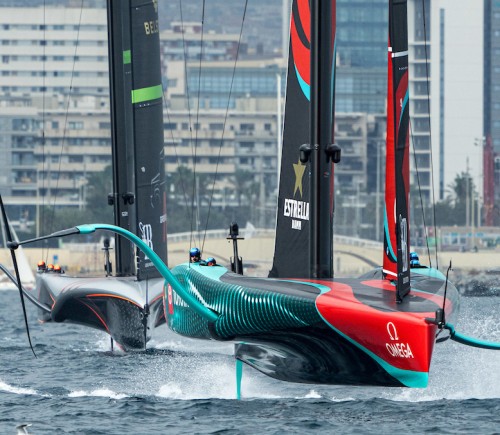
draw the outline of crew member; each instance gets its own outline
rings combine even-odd
[[[216,265],[216,261],[214,257],[210,257],[205,260],[207,266],[214,266]]]
[[[418,254],[415,252],[411,252],[410,255],[410,268],[417,268],[421,267],[419,260]]]
[[[199,249],[200,248],[195,247],[193,248],[191,248],[189,252],[190,259],[190,263],[199,263],[201,260],[201,253]]]

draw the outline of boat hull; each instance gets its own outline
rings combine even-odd
[[[423,269],[412,275],[412,290],[402,303],[396,303],[395,284],[382,278],[380,269],[359,279],[343,279],[310,281],[243,277],[232,273],[223,268],[183,264],[171,270],[177,279],[202,303],[219,314],[219,319],[212,324],[197,314],[167,285],[165,300],[165,314],[167,325],[175,332],[194,338],[235,341],[235,357],[271,377],[285,381],[326,384],[426,387],[427,381],[438,326],[427,320],[435,318],[435,311],[443,306],[445,286],[447,291],[445,309],[449,318],[458,310],[458,293],[452,283],[447,285],[443,275],[432,269]]]
[[[160,278],[138,282],[135,277],[113,277],[101,278],[75,277],[52,273],[39,273],[37,277],[36,294],[39,301],[51,307],[51,313],[45,313],[40,310],[40,321],[65,322],[84,325],[107,332],[119,346],[126,350],[144,350],[147,342],[151,337],[153,328],[164,322],[162,303],[164,280]],[[148,300],[149,310],[144,308]],[[145,323],[146,321],[146,336],[144,333]],[[146,287],[148,296],[146,302]]]

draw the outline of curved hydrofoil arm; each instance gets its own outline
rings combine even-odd
[[[188,292],[174,276],[162,260],[144,241],[134,234],[127,230],[117,226],[108,224],[89,224],[55,232],[49,235],[20,242],[11,242],[7,244],[11,250],[15,250],[18,246],[30,243],[36,241],[78,234],[89,234],[99,230],[106,230],[114,232],[124,237],[130,241],[146,254],[149,259],[154,265],[167,282],[171,285],[173,289],[195,312],[208,321],[214,322],[220,317],[217,313],[204,305],[197,299]]]

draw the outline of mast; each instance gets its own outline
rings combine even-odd
[[[129,102],[129,96],[132,90],[132,81],[130,55],[131,40],[130,21],[130,5],[128,0],[117,1],[107,0],[108,26],[108,42],[109,64],[111,126],[112,146],[113,192],[108,198],[108,203],[114,207],[114,221],[115,225],[136,233],[133,216],[134,190],[133,130],[132,111]],[[116,265],[115,270],[117,276],[135,274],[135,263],[133,247],[129,242],[115,235],[115,251]]]
[[[397,280],[397,288],[396,299],[401,302],[403,298],[410,290],[409,251],[410,247],[409,232],[409,105],[408,78],[408,41],[407,18],[407,0],[389,0],[388,82],[386,156],[386,183],[384,233],[384,258],[383,271],[387,279]]]
[[[335,45],[336,7],[335,2],[330,1],[312,0],[311,5],[311,112],[310,117],[311,133],[310,146],[311,196],[311,224],[309,229],[310,233],[310,278],[333,278],[333,225],[334,185],[332,153],[334,118],[334,95]]]
[[[141,238],[158,254],[163,261],[167,263],[166,232],[166,205],[162,103],[163,99],[157,1],[127,0],[116,1],[108,0],[108,8],[110,67],[110,91],[112,114],[113,170],[114,192],[109,198],[115,209],[115,225],[128,229]],[[117,274],[122,275],[131,274],[137,269],[137,279],[160,277],[159,273],[142,251],[136,254],[130,242],[116,238]]]

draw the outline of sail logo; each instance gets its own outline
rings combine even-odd
[[[295,230],[302,230],[302,221],[309,221],[309,203],[304,201],[286,198],[284,199],[284,210],[283,212],[284,216],[292,218],[291,224],[291,228]],[[301,199],[303,195],[303,189],[302,182],[306,167],[306,165],[302,164],[299,159],[297,163],[292,165],[295,175],[295,182],[293,194],[295,196],[298,192]]]
[[[151,250],[154,250],[153,243],[153,233],[152,226],[149,224],[143,224],[141,221],[139,224],[139,229],[141,233],[141,238]],[[148,259],[147,255],[145,255],[145,259]]]
[[[399,341],[398,333],[396,327],[393,322],[387,322],[387,331],[391,342],[387,342],[385,345],[388,352],[392,357],[401,358],[415,358],[411,350],[409,343],[404,343]]]
[[[148,21],[144,22],[144,25],[145,33],[148,37],[150,35],[159,33],[159,27],[158,20],[153,20],[155,21]]]
[[[407,219],[400,216],[399,220],[400,224],[400,233],[401,237],[400,237],[402,257],[402,271],[407,273],[408,269],[408,240],[407,227],[408,229],[407,223]]]
[[[285,199],[284,208],[284,216],[293,218],[294,219],[309,220],[309,203],[292,199]]]

